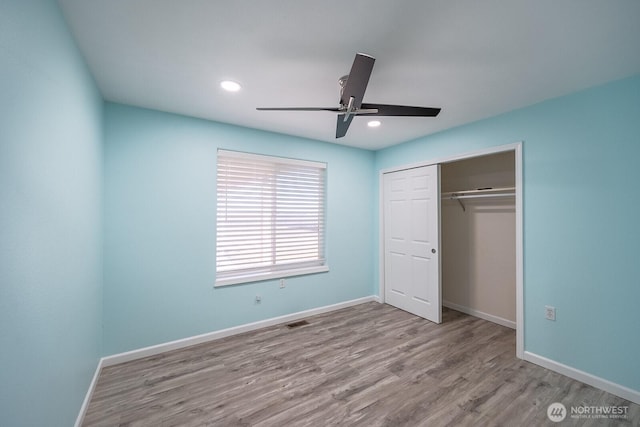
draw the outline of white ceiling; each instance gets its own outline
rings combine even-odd
[[[376,0],[58,0],[105,99],[111,101],[369,149],[381,148],[640,72],[640,0],[458,0],[454,1],[410,0],[400,1]],[[345,138],[335,140],[335,114],[327,112],[256,112],[257,106],[337,106],[339,93],[337,79],[348,72],[357,51],[377,57],[364,102],[443,107],[438,118],[381,118],[382,126],[374,129],[366,127],[367,118],[356,116]],[[238,93],[226,93],[219,88],[220,80],[237,80],[244,88]]]

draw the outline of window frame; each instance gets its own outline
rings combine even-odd
[[[329,268],[326,255],[327,251],[327,211],[326,207],[327,201],[327,163],[268,155],[249,153],[218,148],[217,152],[216,165],[216,211],[215,242],[216,270],[214,287],[218,287],[246,283],[319,273],[328,272]],[[277,171],[277,165],[284,166],[288,165],[317,168],[322,171],[322,205],[321,210],[322,216],[318,247],[318,258],[311,261],[300,261],[289,266],[278,264],[274,262],[256,271],[238,269],[219,272],[218,255],[218,247],[220,223],[218,218],[220,207],[220,174],[219,170],[221,153],[227,157],[238,157],[245,161],[267,162],[273,165]],[[277,177],[278,173],[274,172],[273,176]],[[275,251],[272,246],[271,251]],[[274,202],[277,207],[277,201]]]

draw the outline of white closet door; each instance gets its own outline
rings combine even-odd
[[[437,323],[441,323],[441,294],[439,232],[439,165],[432,165],[385,174],[383,179],[384,231],[384,274],[385,302],[399,308]]]

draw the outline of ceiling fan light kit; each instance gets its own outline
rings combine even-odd
[[[345,136],[353,118],[358,115],[381,116],[391,116],[434,117],[438,115],[441,109],[428,107],[418,107],[398,105],[363,103],[363,99],[375,61],[372,56],[357,52],[349,74],[339,78],[338,82],[340,86],[340,98],[338,107],[260,107],[256,110],[267,111],[328,111],[338,113],[336,127],[336,138],[340,138]],[[380,126],[380,121],[371,121],[378,124],[370,127]]]

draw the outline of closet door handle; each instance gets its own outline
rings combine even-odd
[[[434,255],[436,253],[436,249],[434,248],[432,248],[431,251]]]

